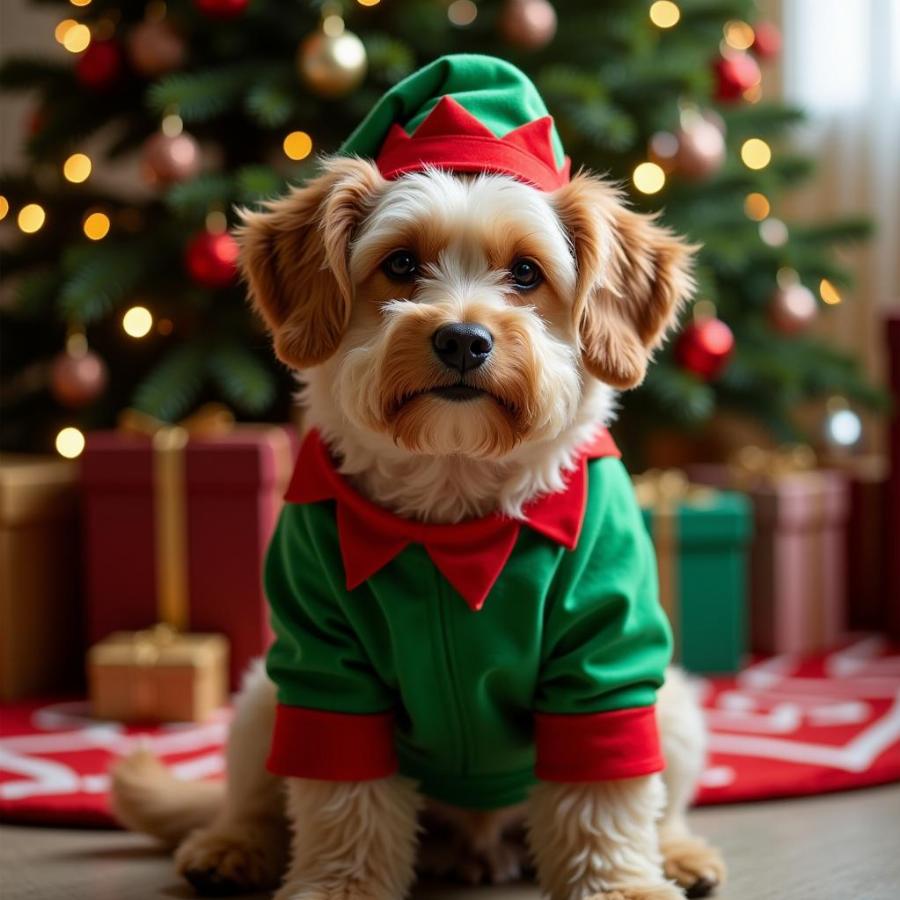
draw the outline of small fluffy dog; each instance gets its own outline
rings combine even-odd
[[[426,537],[473,521],[524,522],[541,499],[562,496],[585,471],[584,452],[612,417],[616,390],[636,386],[692,285],[689,246],[648,217],[628,210],[617,191],[598,177],[582,173],[549,189],[504,172],[504,165],[422,164],[394,172],[383,162],[345,156],[327,160],[319,177],[260,211],[244,214],[241,261],[253,302],[272,333],[277,357],[299,373],[308,438],[296,479],[305,538],[289,552],[310,557],[268,576],[279,641],[268,665],[280,693],[260,666],[251,672],[238,699],[228,747],[226,785],[176,782],[152,757],[138,753],[114,772],[114,804],[123,823],[177,846],[177,868],[200,892],[235,892],[279,885],[277,900],[398,900],[408,894],[416,869],[496,882],[514,879],[531,867],[550,900],[668,900],[706,895],[725,879],[720,854],[690,831],[684,814],[704,761],[704,728],[698,708],[679,671],[669,670],[655,710],[666,767],[645,763],[631,731],[617,744],[613,723],[590,735],[598,759],[582,761],[564,777],[579,715],[547,715],[538,725],[538,784],[499,809],[476,795],[457,805],[437,776],[417,777],[421,719],[445,721],[442,709],[416,711],[430,676],[416,640],[380,612],[376,565],[360,575],[365,602],[353,607],[350,569],[387,539],[375,530],[344,558],[348,587],[314,567],[333,550],[313,526],[335,498],[367,521],[407,520]],[[563,656],[577,668],[562,669],[552,688],[561,696],[579,693],[579,649],[618,634],[615,645],[596,650],[628,668],[627,622],[608,627],[621,603],[557,633],[552,620],[570,600],[520,598],[485,596],[450,565],[442,569],[462,596],[439,598],[467,629],[495,621],[505,603],[511,627],[484,640],[498,640],[498,662],[489,664],[477,637],[454,658],[474,667],[471,694],[459,691],[459,703],[496,702],[495,720],[522,759],[534,761],[529,707],[511,700],[530,663],[517,627],[536,608],[535,641],[554,645],[536,652],[533,694],[544,696],[546,672]],[[336,713],[302,711],[300,724],[277,709],[290,697],[291,667],[315,669],[303,688],[336,698]],[[388,692],[404,742],[398,775],[390,737],[393,724],[375,700],[356,709],[346,697],[357,682]],[[555,573],[578,555],[524,529],[517,539],[536,546]],[[333,591],[343,605],[293,610],[290,591]],[[404,585],[416,611],[435,607],[434,588],[411,577]],[[338,493],[321,494],[302,485],[315,469]],[[624,722],[634,710],[613,709],[603,723]],[[269,566],[291,538],[282,525]],[[419,672],[402,670],[404,654],[417,661]]]

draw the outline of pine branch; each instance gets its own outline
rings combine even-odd
[[[206,368],[206,347],[199,340],[189,344],[184,344],[169,353],[163,359],[138,386],[134,398],[134,404],[137,409],[168,422],[175,421],[187,414],[199,397]]]
[[[208,173],[174,186],[166,193],[165,202],[169,209],[180,217],[188,219],[201,219],[206,216],[210,208],[217,205],[228,206],[233,202],[235,191],[234,180],[227,175],[216,173]]]
[[[208,357],[208,371],[227,402],[247,413],[258,415],[264,413],[274,400],[276,385],[275,379],[270,369],[265,366],[257,356],[239,344],[227,344],[216,348]]]
[[[236,105],[249,85],[254,84],[259,63],[241,63],[222,68],[204,70],[196,72],[172,74],[153,85],[148,92],[148,101],[151,108],[160,114],[171,108],[177,108],[180,116],[187,122],[206,122],[227,111]]]
[[[15,57],[7,60],[0,68],[0,88],[12,91],[40,88],[58,85],[62,81],[67,81],[71,79],[71,68],[62,64],[50,61],[44,58]]]

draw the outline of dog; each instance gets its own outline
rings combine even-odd
[[[370,161],[337,157],[326,162],[321,176],[260,212],[246,213],[241,231],[242,263],[254,304],[273,335],[275,353],[300,376],[306,427],[320,432],[346,477],[362,495],[397,514],[428,523],[454,523],[491,514],[517,517],[534,497],[559,489],[579,445],[614,416],[615,390],[636,386],[691,289],[691,247],[649,217],[628,210],[616,188],[585,172],[549,195],[503,175],[460,175],[429,168],[388,182]],[[260,665],[249,674],[238,700],[227,751],[228,784],[183,784],[144,753],[128,759],[114,772],[114,807],[124,824],[176,846],[176,867],[202,893],[279,886],[278,900],[361,898],[396,900],[406,895],[415,874],[419,821],[427,804],[412,781],[399,775],[356,783],[276,777],[265,766],[276,708],[275,688]],[[521,838],[526,828],[538,881],[551,900],[675,900],[683,894],[702,897],[725,879],[720,853],[691,832],[684,815],[704,762],[704,728],[699,709],[681,673],[670,668],[656,704],[666,768],[663,774],[591,783],[539,783],[525,804],[494,811],[474,811],[432,802],[425,814],[444,844],[421,851],[426,870],[493,882],[519,877],[527,863]],[[474,324],[491,334],[490,363],[463,372],[434,346],[434,334],[457,322]],[[478,329],[457,337],[484,351]],[[458,400],[435,389],[472,386]]]

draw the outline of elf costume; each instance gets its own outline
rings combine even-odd
[[[397,771],[419,780],[423,793],[451,804],[486,810],[522,801],[535,779],[577,782],[637,777],[663,768],[653,704],[671,654],[671,635],[658,601],[653,550],[616,447],[604,428],[582,449],[562,491],[534,499],[516,520],[497,515],[453,525],[426,524],[401,518],[363,498],[339,473],[318,433],[311,431],[303,444],[267,560],[266,585],[277,639],[268,656],[268,672],[278,688],[278,709],[268,768],[284,776],[347,781],[383,778]],[[438,59],[389,91],[342,149],[374,160],[387,179],[432,166],[458,172],[500,172],[547,191],[568,181],[568,166],[551,120],[533,84],[511,64],[487,57],[455,56]]]

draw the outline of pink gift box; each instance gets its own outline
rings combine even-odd
[[[846,478],[840,473],[827,470],[787,472],[770,479],[757,480],[748,486],[736,484],[734,470],[727,466],[700,465],[690,468],[691,479],[699,483],[746,490],[753,504],[755,525],[750,557],[750,629],[752,650],[762,653],[805,653],[820,650],[834,644],[846,628],[846,528],[849,505],[849,491]]]

